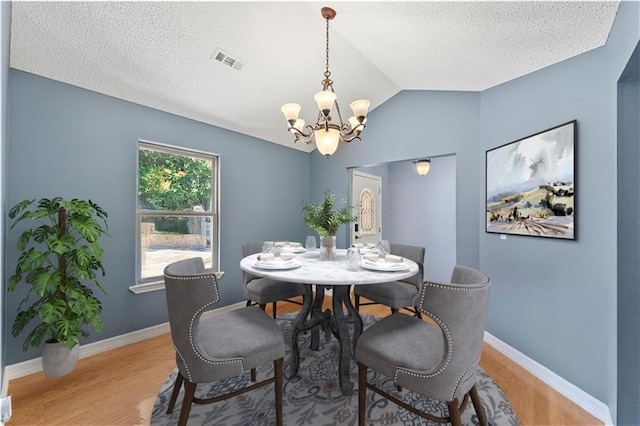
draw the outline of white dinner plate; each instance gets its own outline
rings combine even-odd
[[[302,253],[306,252],[306,249],[303,247],[290,247],[284,246],[286,247],[276,247],[276,250],[281,252],[294,253]]]
[[[295,259],[284,261],[257,261],[254,263],[254,267],[262,269],[279,270],[293,269],[301,266],[301,263]]]
[[[377,249],[375,248],[366,248],[362,247],[364,248],[359,248],[360,253],[362,254],[377,253]]]
[[[366,269],[389,272],[404,271],[409,269],[407,265],[403,263],[379,262],[375,262],[367,260],[363,260],[361,263],[361,266]]]

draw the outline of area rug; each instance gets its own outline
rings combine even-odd
[[[339,353],[338,342],[332,337],[327,341],[321,334],[319,351],[310,350],[310,333],[299,334],[300,361],[299,374],[296,378],[284,379],[284,395],[283,408],[285,425],[356,425],[358,408],[357,387],[357,367],[354,359],[351,365],[351,379],[354,384],[354,393],[350,396],[342,396],[338,382],[338,367]],[[192,404],[188,425],[227,426],[244,425],[269,426],[275,424],[275,408],[273,385],[268,385],[231,399],[207,405]],[[477,375],[477,388],[490,425],[518,425],[518,421],[506,397],[487,373],[479,367]],[[436,425],[403,409],[370,391],[367,394],[367,425]],[[446,403],[426,398],[407,390],[398,393],[391,380],[369,369],[369,380],[377,383],[401,399],[420,409],[426,410],[437,415],[447,415]],[[180,392],[172,415],[165,414],[177,372],[173,371],[161,388],[152,412],[151,425],[158,426],[177,425],[184,389]],[[195,396],[207,398],[245,387],[250,383],[249,374],[219,382],[198,385]],[[293,314],[287,314],[276,320],[283,331],[287,350],[285,357],[285,377],[289,371],[290,355],[289,339]],[[480,423],[470,402],[462,417],[463,425],[476,425]],[[258,369],[258,381],[273,375],[273,365],[269,364]],[[365,329],[381,318],[368,315],[362,315]]]

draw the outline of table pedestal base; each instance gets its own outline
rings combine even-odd
[[[316,292],[314,298],[312,285],[305,285],[306,291],[302,309],[293,321],[291,337],[292,359],[290,370],[290,378],[298,375],[299,362],[298,333],[311,330],[312,335],[311,350],[319,350],[319,335],[322,330],[329,341],[330,333],[334,335],[338,341],[340,346],[339,373],[339,382],[343,395],[351,395],[353,390],[353,384],[350,379],[350,362],[355,353],[357,342],[363,328],[362,319],[351,302],[349,285],[321,286],[316,286]],[[322,311],[325,287],[333,288],[332,310]],[[353,340],[349,333],[348,324],[354,324]],[[342,307],[346,308],[346,315]]]

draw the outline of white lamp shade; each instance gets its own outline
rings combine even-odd
[[[315,140],[318,151],[322,154],[327,156],[332,155],[336,151],[339,144],[339,129],[330,128],[327,130],[323,129],[315,130]]]
[[[423,160],[421,161],[417,161],[415,162],[417,173],[422,176],[426,175],[429,172],[430,168],[430,162],[427,160]]]
[[[362,99],[361,100],[357,100],[350,103],[349,105],[353,112],[355,117],[363,117],[367,115],[368,109],[370,105],[370,101]]]
[[[287,103],[287,104],[282,105],[281,110],[284,115],[286,120],[289,121],[296,121],[298,118],[301,107],[300,105],[293,103]]]
[[[350,124],[352,129],[355,129],[360,123],[358,119],[354,116],[351,116],[348,120]],[[367,120],[366,117],[361,124],[365,124]],[[359,132],[362,131],[362,125],[357,131]]]
[[[300,132],[302,132],[305,125],[305,120],[301,119],[297,119],[294,124],[293,127]]]
[[[351,129],[355,129],[360,123],[359,122],[355,116],[350,116],[348,120],[351,126]],[[359,128],[358,130],[360,130]]]
[[[336,98],[336,94],[334,92],[326,90],[318,92],[314,95],[314,99],[316,102],[320,111],[322,111],[326,116],[328,113],[331,109]]]

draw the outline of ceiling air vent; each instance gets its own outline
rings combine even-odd
[[[213,54],[212,58],[236,70],[241,70],[245,62],[238,58],[219,48],[217,48]]]

